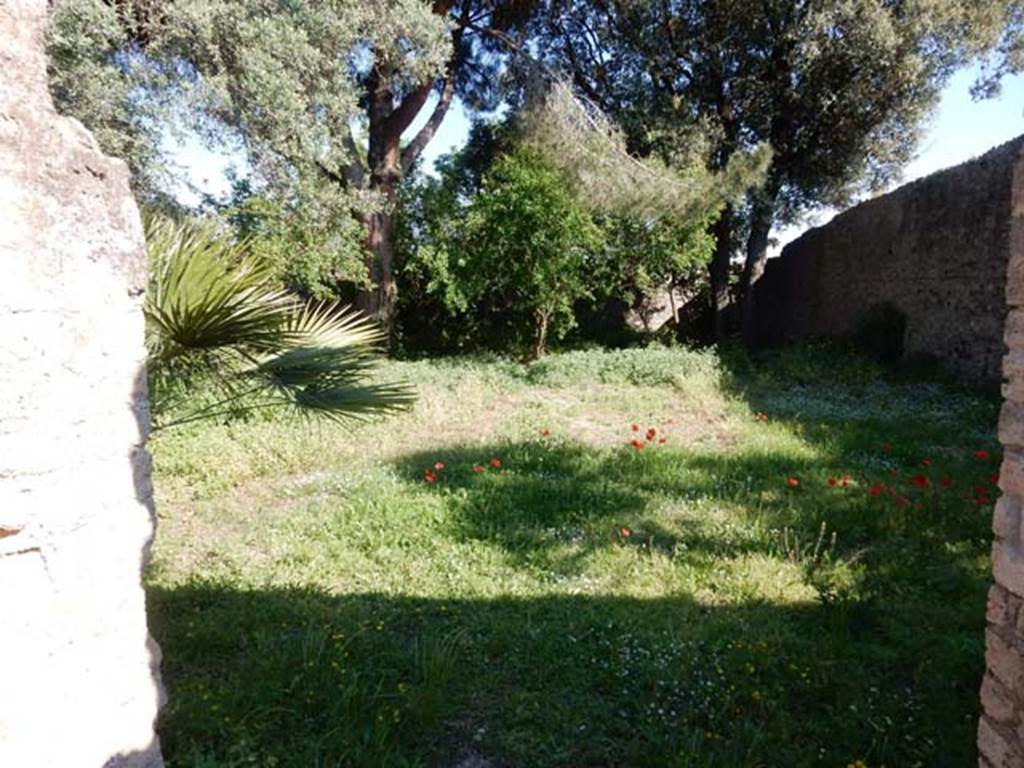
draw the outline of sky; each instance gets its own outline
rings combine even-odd
[[[1024,75],[1006,78],[999,98],[977,102],[970,99],[969,88],[978,75],[974,69],[961,72],[952,78],[944,91],[939,105],[927,127],[916,158],[904,171],[902,184],[981,155],[989,149],[1024,133]],[[244,160],[236,153],[216,153],[205,148],[196,140],[189,140],[179,146],[174,155],[188,181],[174,190],[184,204],[197,204],[201,192],[221,197],[231,191],[227,173],[233,167],[244,171]],[[431,173],[437,158],[460,147],[468,136],[470,118],[463,106],[456,100],[423,155],[424,168]],[[773,231],[773,255],[808,228],[827,222],[838,211],[826,208],[812,213],[797,225]],[[407,132],[407,138],[412,136],[427,118],[433,105],[429,103]]]

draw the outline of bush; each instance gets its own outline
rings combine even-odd
[[[602,231],[576,201],[559,174],[526,149],[518,149],[500,157],[486,175],[478,192],[467,203],[460,201],[458,191],[441,184],[427,184],[425,208],[436,219],[445,207],[444,225],[425,223],[432,228],[403,271],[454,316],[463,330],[450,340],[460,347],[459,335],[480,336],[484,345],[534,358],[544,355],[550,339],[561,339],[575,324],[574,303],[592,294],[595,270],[593,260],[602,247]]]

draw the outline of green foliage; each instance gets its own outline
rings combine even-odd
[[[464,326],[465,339],[481,333],[507,349],[537,357],[544,354],[549,338],[561,339],[575,324],[574,304],[594,295],[596,270],[604,245],[603,232],[575,199],[562,177],[532,151],[519,147],[499,157],[468,200],[461,193],[458,173],[445,174],[441,181],[425,181],[419,193],[418,215],[408,231],[419,241],[403,272],[434,298]]]
[[[572,1],[541,23],[542,50],[553,66],[568,66],[579,89],[623,126],[626,142],[667,158],[686,152],[696,133],[709,139],[708,156],[713,168],[725,169],[738,153],[766,143],[771,146],[770,181],[784,216],[823,202],[835,203],[892,181],[915,148],[923,124],[951,72],[994,47],[1014,17],[1015,0],[936,0],[911,6],[867,0],[849,0],[812,3],[772,0],[754,6],[742,0],[719,2],[638,3],[626,0],[596,5],[585,0]]]
[[[563,293],[553,336],[557,343],[583,319],[600,311],[609,302],[632,304],[656,289],[693,283],[711,254],[713,243],[707,229],[715,214],[706,211],[704,217],[656,217],[590,213],[564,175],[529,145],[522,145],[516,121],[509,125],[475,125],[466,148],[437,162],[438,176],[418,176],[402,190],[399,238],[400,316],[403,326],[402,340],[406,351],[452,352],[485,349],[520,352],[537,341],[527,330],[534,325],[533,308],[524,304],[523,293],[548,284]],[[571,291],[539,270],[540,260],[555,272],[576,275]],[[576,254],[563,263],[571,248],[553,259],[551,242],[578,240]],[[502,254],[489,245],[499,242]]]
[[[245,239],[249,251],[272,269],[277,280],[297,294],[319,300],[336,298],[343,284],[366,286],[367,278],[363,248],[365,235],[362,225],[351,216],[343,216],[325,225],[294,206],[277,200],[272,195],[255,193],[248,182],[238,182],[231,202],[215,206],[217,215],[228,223],[239,238]]]
[[[606,269],[611,273],[604,283],[607,287],[606,298],[623,300],[631,304],[654,291],[669,285],[674,286],[695,281],[711,257],[715,243],[708,230],[714,214],[709,214],[704,218],[687,220],[670,218],[653,220],[630,216],[612,216],[602,220],[606,244],[605,255]]]
[[[724,167],[713,172],[708,165],[708,139],[700,129],[690,125],[685,145],[664,158],[655,155],[639,158],[630,153],[622,130],[594,104],[582,101],[566,82],[556,81],[526,109],[524,116],[524,140],[570,180],[579,197],[592,209],[612,214],[657,221],[663,218],[686,222],[706,220],[713,217],[723,205],[735,203],[750,189],[762,184],[771,161],[771,150],[767,143],[734,155]]]
[[[134,19],[129,4],[116,5],[102,0],[70,0],[58,4],[51,16],[48,30],[47,49],[51,91],[58,108],[82,121],[92,132],[103,151],[128,161],[136,191],[152,193],[166,184],[166,160],[161,150],[162,121],[159,115],[162,105],[159,99],[139,99],[139,89],[153,77],[138,57],[130,55],[128,30]]]
[[[566,188],[563,178],[529,150],[520,149],[499,159],[484,181],[482,189],[468,209],[463,251],[456,256],[465,287],[465,297],[511,306],[522,324],[533,323],[533,357],[539,357],[544,353],[548,334],[561,338],[574,324],[574,302],[591,294],[590,272],[593,254],[602,248],[602,233]]]
[[[163,198],[174,188],[160,154],[169,137],[195,133],[212,148],[243,154],[261,201],[250,201],[261,226],[251,247],[262,252],[288,284],[312,296],[336,295],[339,281],[365,286],[370,279],[354,234],[371,212],[380,210],[385,201],[368,173],[365,147],[360,146],[368,121],[364,98],[371,69],[377,86],[402,99],[443,72],[451,52],[450,31],[443,16],[419,0],[272,2],[241,0],[181,0],[171,3],[110,3],[99,0],[66,0],[57,5],[50,25],[51,77],[57,106],[92,128],[106,151],[129,159],[137,188],[151,199]]]
[[[153,409],[157,427],[214,417],[290,406],[303,413],[334,419],[356,418],[405,409],[413,399],[405,384],[368,384],[373,368],[373,352],[381,333],[363,317],[326,304],[302,305],[276,282],[272,268],[248,252],[247,244],[217,234],[210,225],[176,224],[166,219],[150,219],[146,227],[151,275],[145,306]]]

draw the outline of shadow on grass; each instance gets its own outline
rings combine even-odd
[[[171,698],[160,729],[170,766],[449,766],[473,754],[493,766],[758,766],[844,765],[863,758],[868,764],[958,766],[972,763],[982,619],[949,625],[942,636],[906,629],[904,619],[877,605],[872,637],[856,639],[821,606],[753,604],[708,608],[684,596],[651,600],[576,596],[483,600],[433,600],[366,594],[340,596],[309,588],[238,589],[215,583],[199,582],[149,591],[153,629],[165,651],[164,674]]]
[[[613,548],[645,544],[679,568],[723,568],[723,561],[751,554],[785,559],[776,532],[788,527],[807,540],[824,522],[839,534],[837,556],[856,563],[850,595],[804,604],[774,604],[719,595],[722,605],[674,594],[655,599],[567,594],[498,599],[427,599],[381,594],[332,594],[316,588],[251,587],[202,581],[148,590],[154,632],[165,651],[164,673],[171,697],[160,730],[171,766],[454,766],[475,755],[496,768],[563,766],[799,766],[824,765],[959,766],[972,764],[983,646],[989,508],[974,506],[960,495],[987,470],[972,463],[962,432],[915,417],[892,423],[804,417],[793,411],[772,413],[769,427],[796,432],[807,448],[796,455],[767,447],[719,454],[672,447],[609,451],[553,440],[470,445],[408,455],[395,462],[410,491],[442,496],[447,535],[493,545],[516,567],[580,575],[591,558]],[[955,475],[955,490],[913,487],[906,479],[938,445],[930,476]],[[898,468],[907,506],[867,491]],[[737,388],[757,411],[775,402],[757,382]],[[848,471],[856,475],[853,489],[832,488],[827,479]],[[446,465],[435,484],[425,485],[422,474],[439,460]],[[713,512],[725,509],[734,531],[713,525]],[[892,453],[879,454],[881,439],[895,443]],[[827,401],[827,386],[813,396]]]
[[[979,507],[965,492],[979,483],[991,485],[989,465],[975,466],[968,461],[935,467],[927,489],[912,484],[913,464],[894,479],[879,466],[859,470],[847,455],[857,449],[830,444],[821,448],[824,457],[797,458],[777,450],[710,453],[654,445],[644,449],[600,450],[569,442],[537,440],[513,443],[489,444],[413,454],[397,461],[398,474],[427,493],[442,494],[452,537],[497,545],[514,566],[552,571],[568,577],[583,572],[593,554],[613,547],[638,546],[697,566],[746,555],[793,556],[783,550],[783,530],[804,542],[812,541],[824,524],[829,535],[837,534],[834,556],[858,559],[862,594],[883,595],[892,590],[914,592],[940,585],[943,592],[977,590],[981,571],[969,552],[988,552],[990,507]],[[422,474],[439,460],[445,465],[435,484],[425,486]],[[827,479],[839,477],[848,469],[858,476],[848,488],[830,486]],[[938,478],[947,470],[960,478],[958,486],[942,489]],[[883,480],[893,491],[872,497],[869,486]],[[498,470],[487,466],[492,457],[502,461]],[[789,477],[801,478],[798,488],[788,486]],[[934,572],[943,574],[932,583],[925,576]],[[631,531],[628,542],[619,533],[624,527]]]

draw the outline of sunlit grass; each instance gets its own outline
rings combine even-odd
[[[171,766],[453,765],[472,755],[498,766],[777,766],[820,765],[959,766],[971,763],[983,641],[996,399],[948,385],[886,382],[863,360],[790,353],[759,363],[707,353],[649,350],[555,356],[530,370],[502,361],[448,361],[387,364],[420,389],[416,411],[351,431],[278,419],[194,426],[159,435],[153,445],[161,522],[149,582],[154,631],[163,645],[170,698],[161,731]]]

